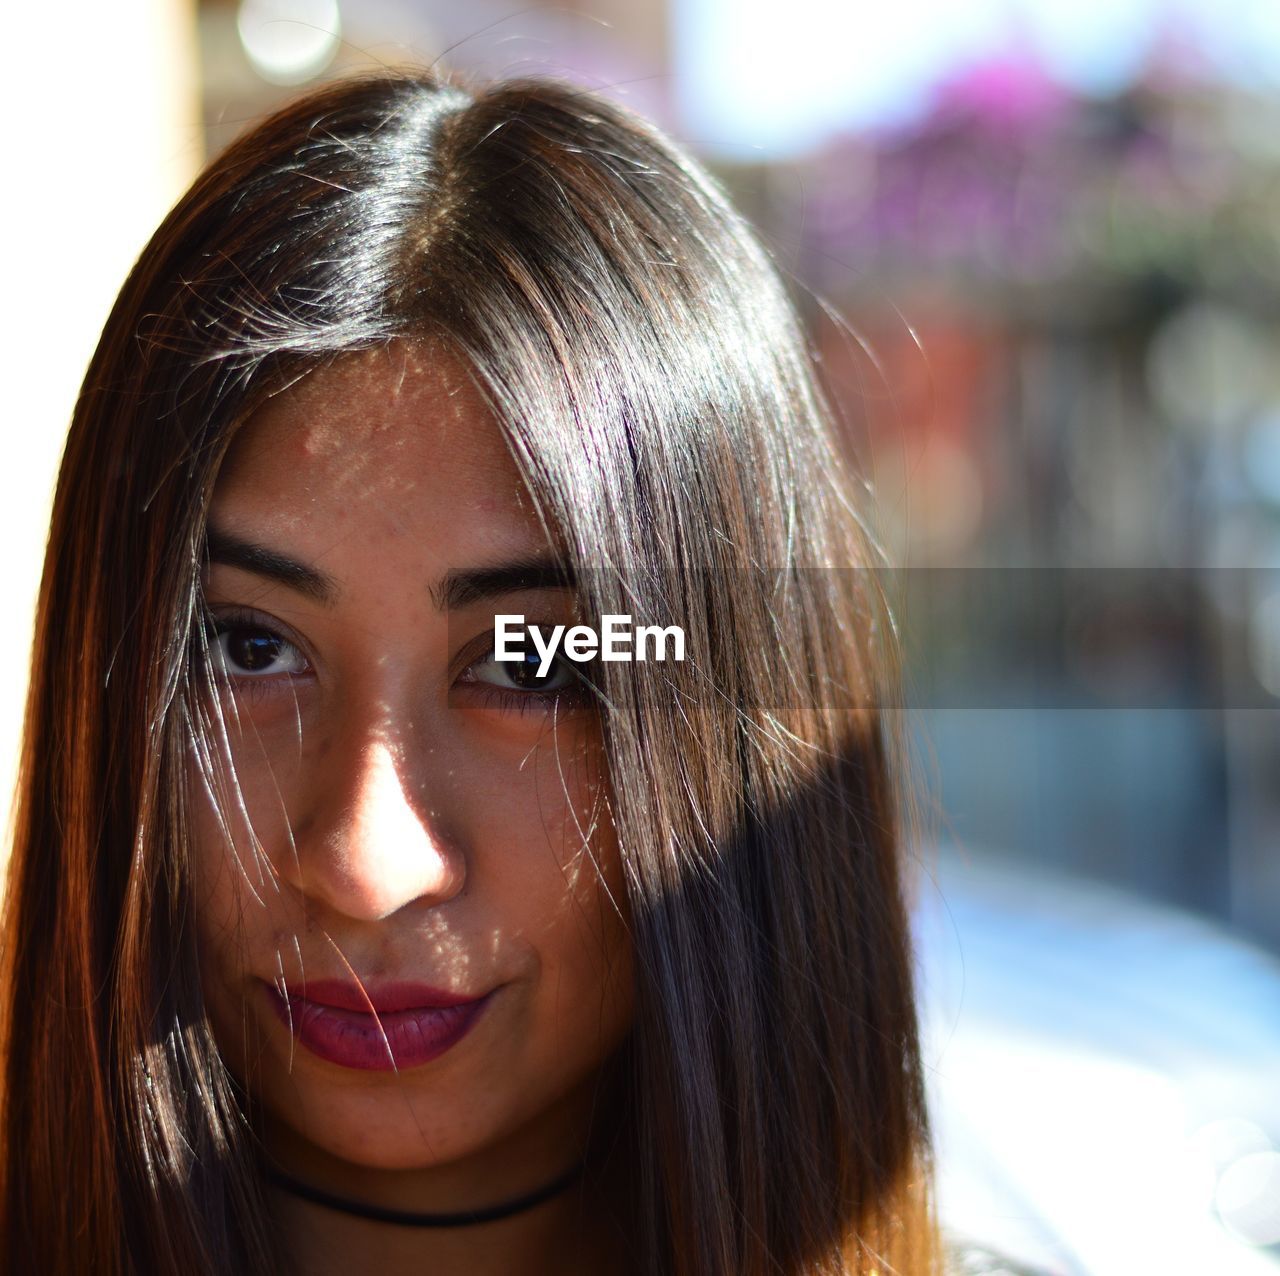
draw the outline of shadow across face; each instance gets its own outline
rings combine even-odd
[[[574,590],[555,580],[555,556],[499,428],[464,369],[439,348],[398,345],[321,368],[271,399],[237,434],[219,476],[209,515],[210,562],[203,584],[212,673],[205,704],[213,766],[191,757],[203,983],[216,1038],[233,1073],[262,1106],[271,1151],[284,1164],[338,1190],[381,1176],[390,1200],[409,1208],[498,1198],[556,1172],[584,1146],[596,1084],[632,1021],[632,958],[598,717],[587,687],[557,664],[533,679],[494,659],[494,615],[517,612],[543,627],[577,620]]]

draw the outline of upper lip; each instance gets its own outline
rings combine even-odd
[[[369,1013],[389,1013],[413,1009],[453,1007],[478,1000],[485,994],[464,994],[413,981],[361,982],[334,979],[308,980],[292,984],[286,983],[285,992],[290,997],[299,997],[309,1002],[344,1010]]]

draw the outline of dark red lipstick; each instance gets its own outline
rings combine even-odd
[[[339,980],[320,980],[287,987],[283,995],[277,985],[265,984],[267,995],[278,1017],[300,1043],[321,1058],[341,1066],[369,1070],[402,1070],[430,1062],[454,1046],[473,1027],[494,993],[470,996],[411,981],[361,985]]]

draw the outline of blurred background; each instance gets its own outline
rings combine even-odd
[[[18,128],[9,271],[22,305],[6,314],[11,462],[2,472],[10,675],[0,683],[0,767],[10,784],[51,483],[76,388],[114,294],[147,236],[201,165],[255,118],[311,82],[380,64],[437,60],[478,77],[552,73],[595,88],[654,118],[710,165],[762,233],[802,308],[849,447],[869,483],[909,657],[905,717],[927,818],[916,852],[923,870],[915,904],[946,1223],[1062,1273],[1280,1273],[1280,231],[1280,4],[1275,0],[906,0],[888,5],[832,0],[581,0],[553,5],[475,0],[125,0],[9,20],[28,56],[4,86]]]

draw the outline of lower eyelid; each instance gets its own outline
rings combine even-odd
[[[280,696],[295,703],[304,686],[314,680],[310,673],[265,675],[259,676],[217,672],[215,676],[215,685],[218,690],[239,700],[261,701]]]
[[[523,715],[533,712],[555,712],[562,715],[587,707],[590,699],[589,692],[579,684],[553,691],[546,692],[509,690],[475,680],[468,680],[462,684],[465,689],[467,702],[463,707],[475,707],[471,702],[478,696],[482,707],[495,707],[511,713]]]

